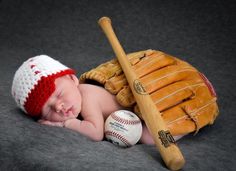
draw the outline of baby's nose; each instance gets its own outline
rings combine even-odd
[[[60,102],[56,104],[55,107],[56,112],[58,113],[62,111],[64,107],[64,103],[62,102]]]

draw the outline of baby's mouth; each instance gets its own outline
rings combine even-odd
[[[72,111],[73,107],[73,106],[69,108],[64,114],[64,115],[68,117],[68,116],[73,115],[73,109]]]

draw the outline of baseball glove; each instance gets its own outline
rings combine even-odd
[[[173,135],[181,135],[193,132],[197,133],[200,128],[213,123],[219,112],[218,110],[216,94],[213,87],[206,77],[195,68],[186,62],[172,56],[159,51],[151,50],[147,50],[129,54],[127,55],[132,66],[139,78],[145,89],[150,95],[157,108],[160,112],[168,128]],[[113,59],[81,75],[80,79],[80,83],[88,83],[94,81],[102,85],[110,92],[116,95],[118,103],[125,107],[132,107],[135,113],[142,119],[142,116],[137,105],[121,68],[117,60]]]

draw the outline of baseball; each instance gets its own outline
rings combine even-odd
[[[105,136],[107,140],[112,142],[113,144],[118,145],[122,147],[129,147],[136,144],[139,140],[141,138],[142,132],[142,125],[140,119],[133,113],[129,111],[125,110],[119,110],[114,112],[106,119],[105,126]]]

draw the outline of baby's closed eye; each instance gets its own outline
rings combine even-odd
[[[57,92],[57,98],[61,98],[63,96],[63,92],[61,91],[60,90],[58,94]]]

